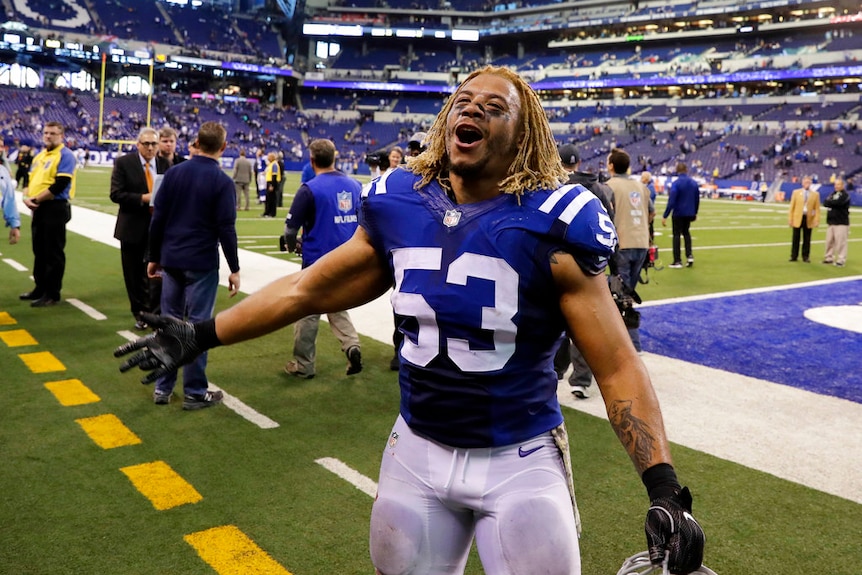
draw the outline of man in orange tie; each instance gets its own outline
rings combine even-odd
[[[111,177],[110,198],[120,206],[113,236],[120,241],[123,275],[132,313],[136,320],[135,329],[142,330],[148,328],[140,317],[141,312],[156,312],[159,308],[158,286],[146,276],[146,253],[151,212],[150,208],[153,186],[157,174],[163,174],[170,166],[165,159],[157,155],[158,133],[154,129],[147,127],[140,130],[137,141],[137,150],[119,157],[115,162]]]
[[[820,196],[818,192],[812,189],[813,178],[809,175],[805,175],[802,179],[802,187],[793,191],[790,202],[789,213],[789,225],[793,230],[790,262],[797,261],[800,249],[800,236],[801,238],[801,253],[803,262],[810,263],[810,243],[812,230],[819,226],[820,214]]]

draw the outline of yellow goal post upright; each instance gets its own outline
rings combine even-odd
[[[103,144],[134,145],[137,140],[115,139],[105,137],[105,105],[108,65],[107,61],[109,56],[104,50],[101,55],[101,66],[99,99],[98,143]],[[148,70],[148,76],[149,88],[146,101],[146,117],[145,126],[151,127],[154,67],[155,58],[151,57],[147,66]]]

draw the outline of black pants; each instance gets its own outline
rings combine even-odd
[[[681,239],[685,241],[685,251],[687,259],[692,259],[692,242],[690,232],[690,226],[693,218],[689,217],[672,217],[672,231],[673,237],[672,241],[673,263],[681,263]]]
[[[34,259],[33,273],[35,284],[35,294],[41,297],[49,297],[59,301],[65,269],[66,259],[65,255],[66,235],[66,224],[71,220],[71,209],[69,203],[64,200],[53,200],[41,203],[33,212],[31,228]]]
[[[121,242],[121,260],[124,280],[132,315],[139,320],[141,312],[159,313],[160,306],[161,280],[152,280],[147,277],[147,245],[136,242]]]
[[[800,245],[800,234],[802,241],[802,256],[803,260],[809,260],[810,252],[810,244],[812,229],[808,227],[804,221],[800,227],[793,227],[792,238],[791,259],[795,260],[798,258]]]
[[[265,199],[265,203],[264,216],[268,216],[275,217],[277,214],[277,189],[268,187],[266,193]]]

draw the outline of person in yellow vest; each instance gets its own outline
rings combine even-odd
[[[42,136],[44,148],[33,160],[28,187],[23,190],[24,203],[32,212],[31,232],[34,257],[33,276],[36,285],[31,291],[21,294],[19,299],[31,301],[31,307],[47,307],[59,303],[65,269],[66,224],[71,220],[70,200],[74,198],[77,161],[74,153],[63,145],[65,130],[62,124],[53,121],[45,123]]]
[[[265,170],[266,192],[265,207],[263,217],[275,217],[277,205],[277,193],[282,176],[280,167],[275,152],[270,152],[267,156],[267,165]]]
[[[802,178],[802,187],[793,191],[790,202],[788,222],[793,231],[790,262],[797,261],[800,249],[800,236],[801,238],[801,253],[803,262],[810,263],[810,243],[812,230],[819,226],[820,216],[820,196],[818,192],[812,189],[813,178],[807,175]]]

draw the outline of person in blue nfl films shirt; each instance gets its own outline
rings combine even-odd
[[[704,533],[691,513],[691,494],[676,478],[660,408],[646,369],[633,347],[603,273],[616,244],[615,228],[598,198],[578,184],[568,184],[541,101],[522,77],[505,67],[485,67],[471,73],[445,103],[426,135],[427,150],[364,187],[359,226],[351,239],[304,269],[270,284],[208,321],[192,323],[157,317],[158,332],[115,349],[117,357],[136,352],[119,367],[123,372],[137,365],[154,370],[144,380],[172,370],[203,350],[260,336],[311,315],[349,309],[389,293],[398,328],[404,333],[398,375],[401,394],[399,413],[389,435],[380,438],[382,457],[377,494],[370,517],[370,558],[378,574],[462,574],[474,540],[485,572],[497,575],[581,574],[577,515],[564,420],[558,400],[553,358],[566,332],[582,352],[596,378],[612,426],[644,482],[650,500],[644,525],[651,562],[667,562],[671,573],[688,574],[702,565]]]
[[[286,251],[301,253],[303,267],[310,266],[323,256],[349,240],[355,232],[358,225],[358,210],[361,188],[361,184],[335,168],[336,150],[334,145],[329,139],[316,139],[309,144],[310,160],[315,176],[300,186],[294,198],[285,222],[284,243]],[[309,379],[315,376],[316,340],[321,314],[312,314],[294,323],[294,335],[293,360],[287,363],[285,370],[289,375]],[[347,376],[359,373],[362,369],[360,344],[357,332],[347,311],[337,311],[326,314],[330,327],[341,344],[341,349],[348,357]]]

